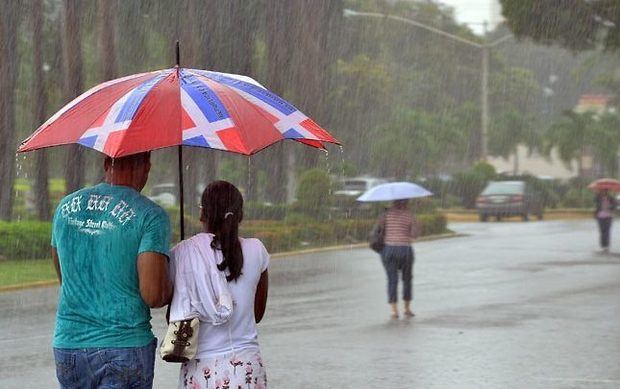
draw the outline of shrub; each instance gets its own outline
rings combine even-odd
[[[325,216],[325,212],[329,205],[331,184],[331,180],[328,174],[322,170],[318,169],[310,169],[303,173],[300,178],[297,190],[297,204],[299,211],[317,218],[321,218]]]
[[[445,216],[440,214],[435,214],[431,215],[418,215],[417,219],[421,226],[420,236],[425,236],[445,233],[448,231],[447,226],[447,220]]]
[[[468,171],[456,174],[454,177],[453,186],[453,193],[462,198],[463,206],[467,208],[474,208],[476,199],[489,181],[495,179],[496,175],[495,170],[492,165],[482,161],[477,163]]]
[[[594,195],[590,190],[586,189],[572,188],[567,191],[562,200],[562,206],[569,208],[592,208],[594,204]]]
[[[255,237],[262,240],[269,252],[279,252],[297,249],[306,246],[317,247],[366,241],[368,233],[376,222],[376,218],[366,219],[335,220],[328,222],[320,222],[303,215],[298,215],[283,221],[269,221],[265,220],[244,222],[241,226],[241,235],[247,237]],[[447,232],[447,221],[443,215],[432,214],[430,215],[420,215],[416,217],[422,226],[421,236]]]
[[[268,204],[256,202],[248,202],[244,204],[244,219],[251,220],[280,220],[284,219],[287,213],[287,208],[288,208],[286,204]]]
[[[50,257],[51,223],[47,222],[31,221],[22,221],[18,222],[0,222],[0,236],[3,236],[0,240],[0,257],[3,259],[41,259]]]

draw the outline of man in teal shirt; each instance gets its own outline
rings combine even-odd
[[[90,188],[82,189],[67,196],[60,202],[54,215],[51,246],[54,263],[61,283],[53,344],[57,377],[62,388],[90,388],[103,387],[152,388],[156,341],[151,330],[150,308],[167,305],[172,294],[167,261],[170,238],[169,220],[166,211],[139,193],[146,183],[150,169],[150,153],[142,153],[131,156],[114,159],[107,157],[104,164],[105,182]]]

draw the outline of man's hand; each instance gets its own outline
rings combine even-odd
[[[61,285],[62,283],[62,278],[59,260],[56,248],[52,247],[51,251],[52,255],[53,264],[55,268],[59,282]]]
[[[169,277],[168,270],[168,264],[167,257],[162,254],[154,252],[145,252],[138,255],[137,265],[140,291],[142,298],[149,307],[154,308],[162,307],[170,303],[172,295],[172,288]]]

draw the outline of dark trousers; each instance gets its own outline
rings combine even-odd
[[[612,218],[597,218],[600,232],[600,245],[604,248],[608,248],[610,243],[610,231],[612,222]]]
[[[388,303],[397,303],[397,294],[398,274],[399,270],[402,274],[403,288],[403,300],[408,301],[412,300],[412,274],[414,259],[414,254],[411,246],[387,246],[386,244],[381,256],[383,265],[385,269],[388,283],[387,287],[388,293]]]

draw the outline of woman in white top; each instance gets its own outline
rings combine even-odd
[[[190,269],[194,272],[207,272],[200,256],[186,254],[193,251],[186,248],[191,244],[200,244],[200,252],[213,253],[218,269],[225,273],[233,303],[232,315],[226,322],[214,324],[201,320],[198,338],[198,347],[195,359],[182,364],[179,379],[179,388],[265,388],[267,384],[266,375],[257,339],[257,324],[262,319],[267,302],[269,256],[263,244],[257,239],[246,239],[238,237],[238,229],[243,217],[243,198],[236,186],[224,181],[215,181],[206,188],[201,197],[201,220],[205,231],[179,244],[172,250],[171,271],[175,278],[175,283],[186,282],[178,269]],[[197,278],[186,273],[186,278],[192,278],[199,283],[204,279],[205,285],[198,285],[190,292],[198,299],[210,300],[214,297],[210,295],[209,274],[198,274]],[[192,303],[200,313],[202,300],[200,304]]]

